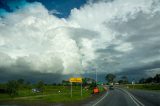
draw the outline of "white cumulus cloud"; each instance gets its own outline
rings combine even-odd
[[[90,67],[90,62],[100,66],[102,65],[106,68],[105,62],[102,62],[100,58],[105,58],[105,60],[112,60],[112,64],[116,61],[119,63],[124,63],[124,64],[128,62],[127,56],[129,55],[124,53],[134,52],[137,46],[134,46],[134,42],[126,40],[138,33],[130,23],[140,15],[145,14],[152,17],[159,11],[159,5],[153,6],[160,2],[157,0],[115,0],[108,2],[103,1],[95,2],[90,2],[79,9],[72,9],[69,17],[65,19],[57,17],[50,13],[55,13],[56,11],[49,12],[41,3],[36,2],[28,5],[4,16],[4,18],[0,18],[0,66],[6,67],[7,66],[17,66],[23,64],[35,71],[50,73],[75,74],[81,74],[85,72],[83,71],[86,67]],[[121,30],[123,23],[128,23],[130,29],[126,29]],[[97,51],[101,49],[101,54]],[[155,27],[153,26],[148,28],[150,29]],[[141,30],[143,34],[143,27]],[[119,55],[115,53],[120,52]],[[113,65],[114,69],[117,70]],[[123,65],[116,65],[119,66],[123,66]],[[123,58],[126,57],[126,60]]]

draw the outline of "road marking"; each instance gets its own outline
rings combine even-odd
[[[130,94],[141,106],[146,106],[136,98],[131,94]]]
[[[140,106],[133,98],[128,92],[124,91],[126,93],[128,94],[126,95],[130,95],[129,96],[132,100],[137,106]]]
[[[91,106],[95,106],[100,102],[108,95],[108,90],[107,93],[98,101],[94,104]]]
[[[118,88],[128,94],[129,96],[137,106],[146,106],[136,98],[130,93],[127,91],[123,89]]]

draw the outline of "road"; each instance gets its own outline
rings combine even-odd
[[[160,92],[149,91],[139,90],[127,90],[119,88],[116,88],[116,89],[108,91],[105,95],[94,103],[93,102],[92,106],[160,106]]]
[[[146,106],[160,106],[160,91],[158,92],[154,91],[150,91],[138,90],[130,90],[129,92],[133,95]]]

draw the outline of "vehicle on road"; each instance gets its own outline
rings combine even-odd
[[[113,85],[110,85],[109,88],[109,90],[114,90],[114,89]]]

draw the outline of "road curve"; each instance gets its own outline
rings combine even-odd
[[[155,91],[140,90],[129,90],[130,93],[140,101],[146,106],[160,106],[160,90],[159,92]]]
[[[128,90],[120,88],[116,88],[113,90],[111,90],[106,93],[103,97],[92,104],[91,106],[160,106],[160,92],[154,91],[137,90]]]
[[[124,91],[120,89],[114,89],[116,90],[112,90],[108,91],[108,92],[104,98],[102,98],[93,104],[92,106],[141,106],[135,101],[133,101],[135,100],[131,98],[129,94],[128,94]]]

